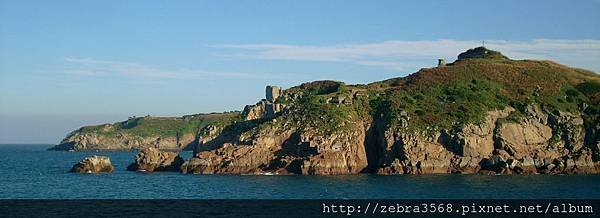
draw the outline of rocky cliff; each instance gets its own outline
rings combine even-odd
[[[425,69],[403,78],[397,78],[365,85],[349,85],[333,81],[321,81],[303,84],[283,91],[275,99],[267,92],[268,97],[255,105],[246,107],[243,114],[246,121],[235,123],[216,132],[210,139],[198,144],[194,158],[183,164],[183,173],[276,174],[351,174],[365,172],[385,174],[476,173],[600,173],[600,140],[598,136],[600,77],[592,72],[571,68],[548,61],[511,60],[499,52],[480,47],[462,53],[457,61],[448,65]],[[276,104],[279,110],[264,109]]]
[[[550,61],[512,60],[498,52],[479,47],[460,54],[456,62],[432,68],[425,68],[408,76],[362,85],[350,85],[335,81],[316,81],[285,89],[273,86],[267,86],[265,98],[253,105],[246,106],[243,112],[222,121],[222,117],[216,117],[212,122],[205,122],[193,132],[194,157],[181,165],[182,173],[214,174],[317,174],[321,175],[367,173],[392,174],[465,173],[507,174],[518,173],[600,173],[600,76],[592,72],[568,67]],[[83,129],[66,138],[63,144],[73,143],[86,148],[84,141],[76,138],[87,133]],[[180,148],[182,133],[166,144]],[[123,141],[123,136],[111,139]]]

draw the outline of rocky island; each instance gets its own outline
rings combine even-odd
[[[500,173],[504,174],[543,173],[553,174],[572,173],[600,173],[600,76],[590,71],[568,67],[551,61],[513,60],[496,51],[478,47],[459,54],[457,61],[447,64],[441,59],[437,67],[422,69],[408,76],[362,85],[351,85],[335,81],[316,81],[285,89],[274,86],[266,87],[266,98],[253,105],[246,106],[242,112],[234,112],[192,115],[175,118],[147,117],[134,117],[119,123],[83,127],[71,133],[51,150],[124,150],[152,148],[173,151],[194,149],[194,157],[181,164],[175,153],[151,160],[140,154],[131,170],[145,168],[154,169],[167,159],[169,163],[174,161],[183,173],[212,174],[316,174],[323,175],[368,173],[391,174],[472,173]],[[153,149],[144,153],[157,153]]]
[[[69,172],[76,173],[109,173],[113,172],[114,168],[109,158],[105,156],[98,156],[94,155],[92,156],[86,157],[79,162],[73,166]]]

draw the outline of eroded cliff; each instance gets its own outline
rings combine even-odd
[[[349,85],[333,81],[322,81],[307,83],[282,91],[280,97],[263,100],[255,105],[247,106],[244,111],[246,121],[233,124],[215,133],[211,139],[199,144],[195,150],[195,156],[184,164],[182,171],[187,173],[278,174],[351,174],[365,172],[386,174],[471,173],[600,173],[598,125],[600,78],[593,73],[567,67],[548,61],[510,60],[498,52],[480,48],[469,51],[493,55],[461,54],[464,58],[446,66],[424,69],[407,77],[392,79],[367,85]],[[266,110],[267,105],[277,105],[278,110]]]

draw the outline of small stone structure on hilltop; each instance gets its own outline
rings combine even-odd
[[[269,101],[274,102],[277,98],[281,96],[283,92],[282,91],[281,87],[277,86],[273,86],[270,85],[266,86],[266,99]]]
[[[441,67],[446,65],[446,63],[445,59],[438,59],[438,67]]]

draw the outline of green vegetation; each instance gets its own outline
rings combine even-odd
[[[480,47],[461,54],[460,60],[442,67],[423,69],[406,77],[396,78],[364,85],[347,85],[341,82],[327,80],[307,83],[285,90],[290,96],[278,98],[275,103],[285,105],[289,108],[283,113],[279,113],[276,119],[292,123],[293,127],[303,130],[310,129],[321,131],[326,134],[355,129],[357,125],[366,120],[376,120],[384,122],[388,128],[405,128],[409,130],[433,130],[441,128],[460,128],[467,124],[483,122],[488,111],[512,107],[517,109],[507,117],[497,121],[500,123],[521,121],[528,114],[527,107],[532,104],[540,105],[544,110],[556,113],[562,112],[583,113],[586,124],[592,119],[597,121],[600,114],[600,77],[589,71],[571,68],[549,61],[511,60],[500,53]],[[173,118],[144,117],[131,119],[110,125],[83,127],[80,131],[111,135],[125,133],[143,136],[173,136],[196,132],[210,124],[222,128],[224,132],[234,135],[238,134],[251,134],[274,124],[270,118],[245,121],[240,113],[224,113],[222,114],[204,114]]]
[[[190,133],[194,134],[208,125],[224,126],[236,120],[240,119],[239,112],[229,112],[231,113],[216,114],[218,113],[208,114],[202,114],[180,117],[153,117],[149,116],[143,117],[137,117],[131,118],[125,121],[110,124],[82,127],[79,131],[82,133],[94,133],[107,136],[115,136],[118,134],[126,134],[135,135],[143,137],[151,136],[170,137],[175,137]]]
[[[600,85],[600,77],[588,71],[571,68],[548,61],[511,60],[498,52],[480,48],[466,52],[461,60],[443,67],[424,69],[407,77],[391,79],[366,85],[348,85],[333,81],[321,81],[303,84],[290,90],[304,94],[302,99],[290,103],[298,107],[294,115],[300,125],[310,124],[315,127],[328,131],[344,130],[344,124],[353,123],[362,119],[379,119],[385,121],[389,128],[406,128],[414,130],[461,127],[467,124],[483,122],[488,111],[512,107],[517,110],[498,122],[518,122],[527,115],[527,105],[536,104],[549,111],[579,113],[583,104],[587,106],[586,113],[597,113],[600,109],[598,104]],[[358,90],[363,90],[367,97],[357,98],[351,95]],[[353,99],[351,104],[339,103],[330,99]],[[345,127],[352,128],[352,124]]]
[[[557,94],[548,96],[542,96],[540,100],[538,100],[542,105],[550,108],[556,115],[560,111],[574,113],[578,112],[579,110],[578,108],[581,103],[589,102],[587,97],[574,88],[569,84],[565,84]]]
[[[460,54],[459,53],[458,59],[460,60],[473,58],[492,59],[508,59],[507,57],[496,51],[490,50],[484,47],[477,47],[468,50]]]
[[[587,81],[577,85],[576,88],[579,91],[584,95],[588,97],[593,106],[598,106],[600,103],[600,82]]]
[[[317,95],[323,95],[332,93],[337,92],[343,92],[347,90],[347,85],[342,82],[327,80],[323,80],[325,81],[319,81],[304,83],[299,86],[290,88],[290,91],[294,92],[294,91],[298,92],[298,91],[310,94]]]
[[[334,132],[334,131],[347,129],[352,127],[351,121],[353,117],[357,117],[358,116],[351,107],[343,104],[332,104],[327,102],[327,95],[315,95],[310,92],[306,92],[298,102],[297,109],[298,109],[295,113],[291,114],[293,121],[299,124],[301,129],[316,127],[328,133]]]
[[[408,91],[404,89],[393,89],[387,90],[385,94],[372,100],[372,104],[379,116],[383,116],[387,118],[390,126],[398,126],[404,112],[411,120],[411,124],[407,128],[414,129],[423,129],[429,127],[434,127],[449,128],[455,125],[480,122],[484,119],[486,112],[490,110],[503,108],[507,101],[505,97],[497,94],[501,88],[501,85],[490,81],[474,79],[470,81],[463,81],[452,84],[429,87],[416,91]]]

